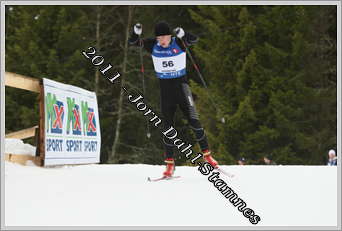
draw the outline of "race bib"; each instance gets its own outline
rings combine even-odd
[[[162,79],[173,78],[177,78],[182,76],[186,74],[186,53],[178,45],[175,37],[173,37],[170,45],[166,48],[161,47],[157,42],[154,46],[152,53],[152,57],[157,77]]]
[[[186,53],[182,51],[179,55],[166,57],[157,57],[153,55],[152,56],[155,70],[159,78],[172,78],[179,77],[185,74],[186,64]]]

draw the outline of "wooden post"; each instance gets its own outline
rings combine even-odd
[[[39,121],[39,125],[32,128],[22,130],[8,134],[5,138],[16,138],[23,139],[31,137],[36,135],[36,156],[10,154],[5,154],[5,159],[11,161],[20,163],[25,164],[27,160],[32,160],[36,165],[40,166],[44,166],[45,149],[44,138],[44,126],[45,122],[44,105],[44,92],[42,80],[10,72],[5,72],[5,86],[17,88],[39,93],[39,115],[40,119]]]
[[[39,136],[39,132],[40,130],[38,125],[35,131],[35,135],[34,140],[35,138],[36,150],[35,155],[38,159],[39,158],[40,150],[40,143]]]
[[[44,105],[45,96],[43,82],[43,80],[41,80],[40,83],[40,87],[39,106],[39,142],[38,147],[39,145],[39,150],[40,166],[44,166],[45,164],[45,103]]]

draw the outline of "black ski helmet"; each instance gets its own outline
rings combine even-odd
[[[171,35],[171,31],[169,26],[167,22],[163,21],[158,23],[157,23],[155,27],[155,36],[170,35]]]

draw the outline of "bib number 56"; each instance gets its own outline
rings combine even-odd
[[[173,67],[174,65],[173,61],[163,61],[162,64],[163,67]]]

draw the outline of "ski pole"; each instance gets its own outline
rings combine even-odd
[[[188,55],[198,75],[204,87],[208,90],[209,90],[207,85],[200,71],[198,66],[193,58],[192,53],[191,55],[190,49],[185,43],[183,39],[184,38],[180,39],[182,42],[182,43],[186,50],[186,52]],[[210,94],[209,95],[209,99],[217,110],[219,111],[219,109],[217,105],[213,99],[212,98]],[[223,116],[221,119],[222,124],[223,123],[225,123],[225,120]]]
[[[182,43],[186,50],[186,52],[188,55],[198,75],[204,86],[204,87],[208,89],[206,82],[205,82],[201,73],[196,63],[193,58],[189,48],[186,45],[183,39],[181,39]]]
[[[139,35],[140,56],[141,70],[142,77],[143,93],[145,97],[145,89],[144,72],[143,55],[142,56],[143,40],[141,39],[141,35]],[[147,132],[146,134],[147,138],[150,138],[151,134],[150,133],[149,127],[149,123],[150,122],[146,121],[147,125],[146,126]]]

